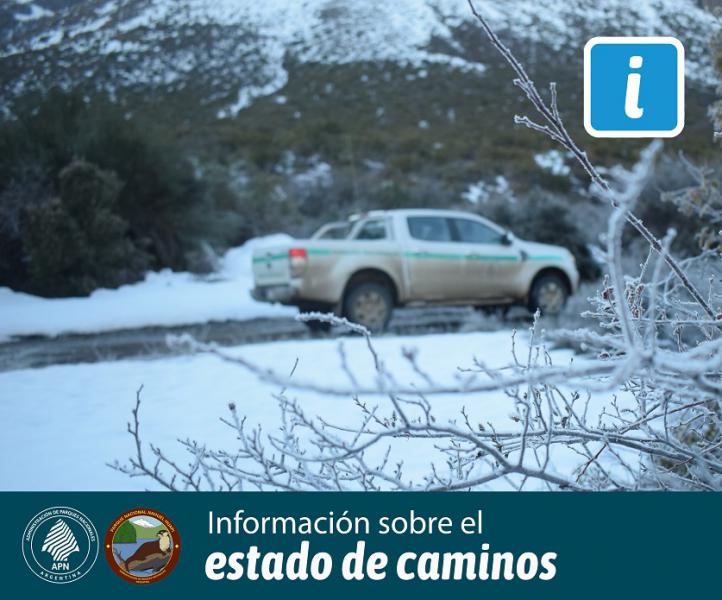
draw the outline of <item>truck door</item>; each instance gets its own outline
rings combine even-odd
[[[458,241],[458,252],[464,255],[464,290],[464,298],[502,299],[512,295],[515,288],[514,283],[523,264],[521,254],[513,245],[504,242],[504,234],[475,219],[457,218],[449,218],[453,237]]]
[[[410,289],[409,300],[448,300],[458,298],[464,287],[464,257],[459,250],[459,244],[454,241],[449,221],[444,216],[410,216],[406,218],[409,236],[408,245],[404,252]]]

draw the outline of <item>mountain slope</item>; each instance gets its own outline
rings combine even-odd
[[[506,190],[498,196],[520,197],[537,188],[568,196],[571,189],[583,192],[585,176],[561,155],[561,170],[545,168],[540,156],[552,147],[551,140],[513,123],[513,116],[532,110],[512,82],[512,74],[473,18],[465,0],[178,0],[16,0],[2,4],[0,15],[8,25],[0,31],[0,113],[10,116],[17,97],[32,109],[38,100],[31,94],[59,86],[90,99],[96,94],[106,95],[130,117],[159,126],[197,163],[198,172],[215,178],[243,199],[244,236],[264,234],[279,225],[278,213],[289,208],[291,216],[280,227],[305,234],[317,218],[330,218],[371,206],[442,205],[464,202],[471,190]],[[687,60],[686,131],[667,144],[668,151],[684,150],[693,159],[716,155],[707,112],[715,93],[708,41],[721,24],[695,0],[504,0],[476,0],[475,5],[485,14],[543,91],[550,80],[558,83],[561,110],[571,134],[580,140],[596,162],[609,166],[635,160],[641,141],[589,139],[582,126],[581,50],[587,39],[600,35],[674,35],[685,44]],[[328,169],[329,176],[302,186],[303,177],[317,169]],[[580,184],[570,186],[568,171]]]
[[[466,0],[398,0],[394,2],[323,0],[134,0],[122,1],[106,0],[39,2],[16,2],[13,15],[31,14],[36,18],[18,20],[6,32],[0,62],[5,78],[0,95],[3,102],[24,91],[57,83],[66,86],[81,85],[119,95],[138,88],[151,88],[174,94],[189,87],[202,86],[207,91],[201,101],[214,107],[218,117],[232,117],[252,103],[255,98],[276,92],[289,82],[287,63],[341,65],[353,63],[387,61],[419,69],[430,64],[443,64],[452,69],[482,74],[489,51],[479,30],[467,45],[460,34],[474,25]],[[716,26],[709,13],[690,0],[640,0],[632,4],[624,0],[581,0],[561,3],[555,0],[511,0],[503,2],[477,0],[477,5],[506,38],[531,47],[541,44],[561,54],[578,55],[586,37],[613,33],[678,36],[687,47],[689,77],[706,85],[713,80],[705,44]]]

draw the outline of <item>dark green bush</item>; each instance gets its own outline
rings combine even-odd
[[[133,245],[127,235],[128,223],[114,212],[121,186],[113,173],[101,170],[89,163],[76,161],[61,171],[59,178],[60,196],[28,208],[23,244],[29,265],[30,290],[52,296],[89,293],[98,287],[112,287],[140,278],[147,265],[147,257]]]
[[[47,295],[88,293],[98,285],[118,285],[139,279],[143,268],[187,268],[185,257],[205,235],[198,218],[212,201],[180,144],[171,133],[137,117],[129,117],[122,108],[101,97],[88,100],[79,94],[53,89],[43,96],[34,94],[20,99],[13,108],[15,118],[0,123],[0,252],[0,285]],[[100,253],[101,238],[112,242]]]

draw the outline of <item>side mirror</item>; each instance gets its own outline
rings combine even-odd
[[[505,231],[501,238],[501,244],[505,246],[511,246],[513,243],[513,235],[510,231]]]

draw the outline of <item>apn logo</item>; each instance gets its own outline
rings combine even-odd
[[[584,49],[584,125],[587,132],[594,137],[618,138],[676,137],[684,128],[684,48],[678,40],[670,37],[596,37],[588,41]]]
[[[23,534],[22,551],[26,564],[35,575],[50,583],[63,584],[70,583],[78,580],[88,573],[96,561],[99,549],[99,542],[97,532],[92,522],[82,513],[70,507],[53,507],[43,510],[30,520]]]

